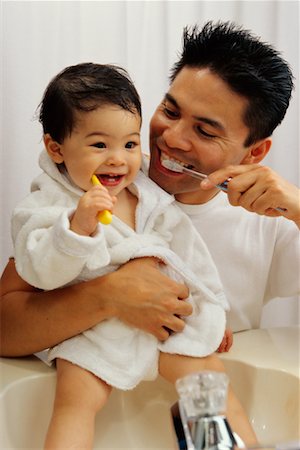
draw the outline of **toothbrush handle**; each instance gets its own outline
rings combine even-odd
[[[111,212],[107,210],[102,210],[98,215],[98,221],[103,224],[106,225],[110,224],[112,220],[112,216]]]
[[[98,217],[98,221],[106,225],[110,224],[112,220],[112,216],[111,212],[107,210],[102,210],[104,211],[99,212]],[[101,184],[98,178],[94,175],[93,175],[91,179],[91,181],[94,186],[97,185],[101,185]]]
[[[288,210],[285,208],[277,207],[274,209],[280,212],[285,212]]]
[[[230,177],[229,179],[224,181],[224,182],[221,183],[216,185],[216,187],[225,192],[229,191],[228,190],[228,182],[230,181]],[[276,207],[278,208],[273,208],[276,210],[280,212],[286,212],[287,210],[286,208]]]
[[[228,190],[228,182],[231,180],[229,179],[221,183],[216,185],[216,187],[225,192],[229,191]]]

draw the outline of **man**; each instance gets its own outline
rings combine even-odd
[[[284,117],[293,87],[291,70],[276,51],[247,32],[227,23],[208,24],[202,29],[185,30],[182,56],[173,69],[170,88],[151,119],[150,144],[151,154],[149,176],[165,190],[175,195],[179,205],[190,217],[206,242],[218,269],[231,307],[227,322],[235,331],[259,326],[263,304],[273,297],[295,295],[299,290],[297,268],[299,264],[299,238],[300,216],[299,190],[268,168],[259,165],[271,147],[271,134]],[[115,317],[153,334],[161,340],[167,339],[170,331],[180,332],[184,326],[184,316],[191,314],[190,305],[183,301],[188,295],[187,288],[165,277],[159,270],[159,263],[153,258],[132,261],[115,272],[95,280],[54,291],[38,292],[18,277],[11,259],[2,277],[1,324],[1,353],[5,356],[25,355],[54,345],[110,317]],[[188,175],[173,172],[163,167],[162,160],[170,158],[210,176],[201,183]],[[227,195],[214,186],[229,179]]]

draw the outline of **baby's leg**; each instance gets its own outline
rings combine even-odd
[[[213,354],[209,356],[201,358],[197,358],[173,354],[160,353],[159,367],[159,371],[162,376],[170,382],[175,383],[177,379],[189,374],[206,370],[211,371],[225,372],[225,367],[217,355]],[[253,446],[258,444],[257,439],[244,410],[241,404],[235,395],[230,385],[229,384],[226,416],[232,428],[241,438],[247,446]]]
[[[61,359],[57,359],[57,382],[53,414],[50,423],[46,438],[45,449],[83,449],[87,450],[93,448],[94,430],[94,423],[96,414],[99,409],[103,407],[107,400],[112,388],[104,382],[89,372],[67,361]]]

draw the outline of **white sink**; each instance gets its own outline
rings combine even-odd
[[[300,440],[299,423],[299,389],[300,385],[299,364],[299,328],[275,328],[267,330],[254,330],[236,334],[234,338],[234,346],[228,354],[222,356],[235,390],[245,407],[262,444],[296,441]],[[170,407],[178,399],[174,387],[159,377],[155,382],[142,382],[134,391],[125,392],[114,390],[105,408],[97,415],[96,428],[95,449],[110,450],[141,450],[146,449],[176,450],[171,424]],[[47,366],[35,357],[13,359],[1,358],[0,363],[1,386],[0,391],[0,449],[42,449],[44,438],[50,418],[55,386],[55,370]]]

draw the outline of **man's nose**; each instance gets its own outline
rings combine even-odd
[[[175,121],[177,122],[172,123],[164,130],[163,135],[164,140],[166,144],[169,148],[176,148],[185,151],[191,151],[191,142],[190,138],[189,133],[184,123],[180,121]]]

